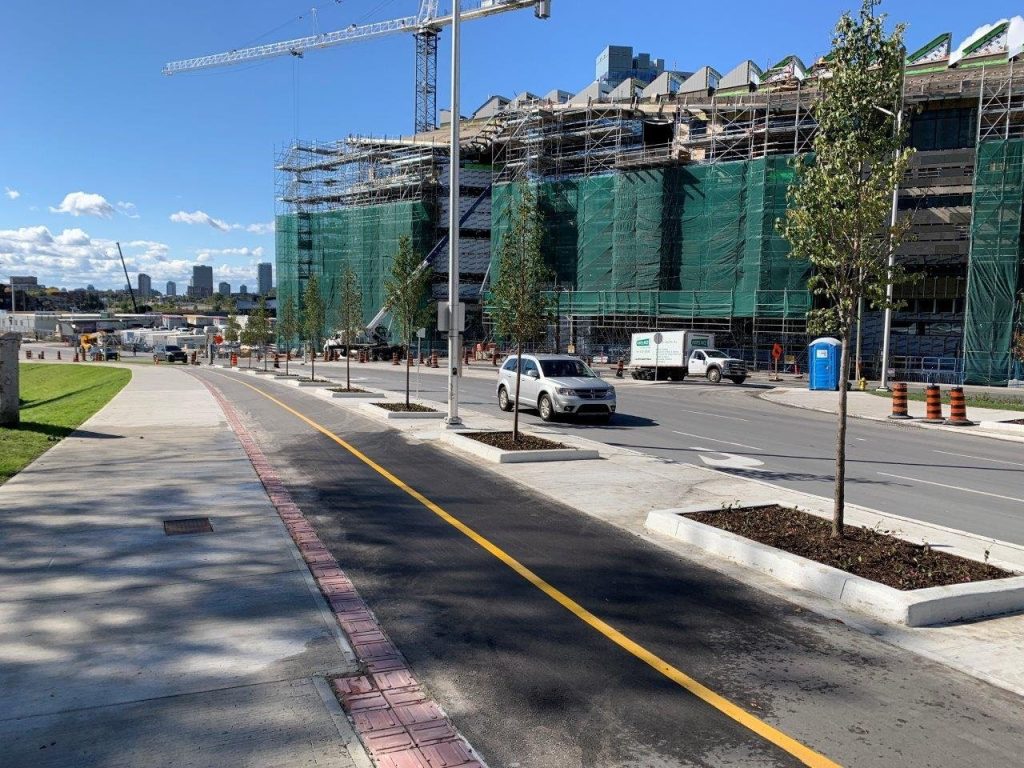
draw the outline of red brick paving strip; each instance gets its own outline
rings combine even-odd
[[[205,385],[219,403],[254,467],[259,477],[341,627],[349,639],[357,658],[367,671],[365,675],[330,680],[332,689],[351,720],[361,740],[378,765],[384,768],[485,768],[483,761],[457,731],[437,703],[430,699],[412,674],[404,658],[384,632],[343,570],[321,541],[231,405],[217,389],[204,381]]]

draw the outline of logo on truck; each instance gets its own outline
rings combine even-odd
[[[651,341],[648,337],[647,339],[638,339],[636,343],[636,347],[646,347],[650,346]]]

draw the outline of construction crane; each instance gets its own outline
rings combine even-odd
[[[436,129],[437,58],[438,38],[441,30],[452,23],[452,14],[438,15],[439,0],[421,0],[417,15],[362,25],[353,24],[344,29],[285,41],[238,49],[227,52],[171,62],[163,66],[163,74],[168,75],[262,60],[288,55],[302,58],[306,52],[401,33],[410,33],[414,35],[416,50],[415,133]],[[460,5],[462,23],[509,11],[533,7],[537,18],[546,19],[550,17],[551,0],[467,0]]]

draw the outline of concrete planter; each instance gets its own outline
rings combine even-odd
[[[711,510],[706,506],[700,506],[650,512],[644,525],[648,530],[669,536],[718,556],[772,577],[788,585],[825,597],[839,604],[891,623],[918,627],[986,617],[1024,610],[1024,576],[907,591],[899,590],[683,517],[683,514]],[[783,504],[775,501],[762,501],[763,504]]]
[[[371,403],[363,403],[360,407],[370,415],[387,420],[410,420],[441,419],[445,417],[446,413],[442,411],[424,412],[402,412],[392,411],[379,407],[375,404]]]
[[[507,451],[486,444],[466,436],[468,432],[450,432],[446,431],[441,433],[440,439],[459,451],[473,455],[493,463],[503,464],[512,463],[530,463],[600,459],[599,452],[594,449],[580,449],[574,448],[537,450]]]
[[[301,381],[294,379],[288,379],[287,381],[290,385],[302,388],[326,388],[336,386],[336,382],[326,381]]]
[[[985,429],[1012,435],[1018,435],[1024,437],[1024,424],[1009,424],[1001,422],[983,421],[978,425]]]
[[[366,392],[332,392],[328,390],[327,393],[332,399],[384,399],[385,395],[379,393],[364,391]]]

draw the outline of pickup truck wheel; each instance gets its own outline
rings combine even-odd
[[[732,382],[736,385],[740,385],[744,383],[747,377],[744,376],[736,376],[731,378]]]
[[[509,397],[507,390],[503,387],[499,390],[498,397],[499,409],[505,412],[509,412],[513,410],[513,405]]]
[[[722,376],[720,369],[716,368],[712,368],[708,370],[706,375],[709,382],[713,384],[717,384],[720,383]]]
[[[538,411],[541,419],[546,422],[554,421],[555,417],[555,412],[550,397],[545,394],[540,397],[538,401]]]

